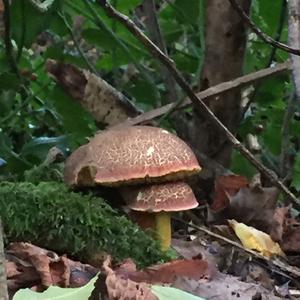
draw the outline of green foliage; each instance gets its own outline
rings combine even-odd
[[[93,197],[71,192],[62,184],[54,182],[43,182],[37,185],[25,182],[21,183],[4,182],[0,184],[0,210],[6,236],[8,241],[31,241],[36,244],[49,249],[75,256],[82,259],[90,258],[94,254],[104,251],[110,253],[115,259],[119,260],[129,257],[133,258],[140,266],[152,264],[161,260],[167,259],[167,255],[160,251],[157,243],[149,236],[132,223],[124,216],[120,216],[107,204],[100,198]]]
[[[59,299],[64,300],[88,300],[94,288],[94,285],[97,279],[97,275],[84,286],[77,288],[61,288],[56,286],[52,286],[42,293],[33,291],[29,289],[21,289],[14,295],[13,300],[55,300]],[[190,300],[204,300],[206,299],[195,296],[191,294],[175,288],[156,285],[151,286],[151,292],[161,300],[170,300],[168,299],[177,300],[183,300],[181,299]]]
[[[75,1],[47,1],[47,7],[35,4],[30,1],[21,0],[12,2],[11,11],[11,30],[13,46],[12,52],[21,76],[15,73],[4,51],[5,45],[0,41],[0,133],[1,137],[0,158],[6,161],[6,165],[0,166],[0,176],[22,178],[24,171],[38,165],[43,161],[45,153],[53,146],[58,146],[65,151],[74,149],[96,131],[95,121],[82,107],[63,92],[47,74],[44,67],[46,60],[50,58],[74,64],[87,69],[86,58],[92,63],[103,78],[128,95],[143,109],[151,109],[165,102],[165,90],[157,61],[151,57],[142,44],[127,30],[117,22],[109,18],[95,2],[83,0]],[[194,80],[199,73],[200,59],[203,54],[203,47],[199,38],[199,22],[202,2],[192,0],[188,5],[179,0],[161,7],[158,18],[168,45],[168,52],[185,74]],[[76,17],[80,14],[84,19],[79,30],[74,31],[75,36],[86,57],[83,57],[76,47],[68,29],[58,13],[64,15],[71,28]],[[143,1],[137,0],[125,0],[114,3],[122,12],[132,16],[135,8]],[[133,68],[137,75],[127,81],[122,81]],[[202,36],[205,28],[201,27]],[[36,79],[30,78],[32,73]],[[19,87],[26,87],[22,91]]]
[[[293,109],[292,119],[287,120],[289,124],[284,124],[284,118],[289,100],[294,91],[289,72],[282,74],[263,81],[255,86],[255,92],[249,96],[251,104],[242,121],[238,129],[238,136],[244,143],[248,133],[256,135],[262,151],[255,156],[268,167],[284,178],[288,174],[281,174],[280,165],[281,156],[287,153],[289,158],[288,159],[293,161],[299,148],[299,138],[300,122],[297,117],[299,113],[299,108]],[[271,1],[255,0],[252,4],[251,16],[256,25],[269,35],[276,38],[280,37],[280,41],[287,42],[287,21],[284,1],[277,1],[276,3]],[[287,59],[288,54],[280,50],[273,51],[273,47],[263,41],[251,32],[249,37],[244,69],[246,73],[265,68],[276,62],[282,62]],[[234,152],[232,158],[232,170],[238,173],[251,177],[256,170],[239,154]],[[297,187],[297,158],[292,181],[292,186]],[[282,132],[283,126],[287,126],[288,130],[288,136]],[[287,146],[283,147],[282,140],[287,139]],[[262,129],[257,130],[258,126]]]
[[[30,289],[21,289],[14,295],[13,300],[59,300],[57,299],[64,300],[88,300],[94,288],[94,285],[97,279],[97,275],[84,286],[76,288],[63,288],[55,286],[52,286],[42,293],[33,291]]]
[[[82,143],[97,130],[93,119],[82,107],[63,92],[45,71],[45,61],[50,58],[74,64],[79,67],[88,69],[86,59],[92,63],[102,78],[112,84],[115,88],[129,96],[137,106],[147,111],[166,102],[166,91],[161,74],[160,64],[152,57],[141,43],[123,26],[106,15],[96,1],[78,0],[62,0],[47,1],[47,7],[33,5],[32,1],[19,0],[11,4],[11,15],[12,53],[15,59],[20,76],[14,70],[6,55],[4,42],[0,40],[0,158],[7,163],[0,165],[0,178],[22,179],[25,171],[41,163],[48,150],[53,146],[58,146],[65,152],[72,150]],[[255,87],[255,94],[250,96],[251,104],[238,129],[237,134],[240,140],[246,142],[247,133],[256,134],[263,151],[256,156],[269,167],[278,173],[280,168],[279,164],[282,153],[282,132],[283,122],[289,96],[294,92],[289,74],[284,74],[263,81]],[[205,51],[204,33],[205,29],[204,0],[177,0],[164,3],[156,2],[159,7],[157,18],[167,46],[169,56],[175,61],[176,65],[191,84],[198,82]],[[280,41],[287,42],[287,21],[284,1],[254,0],[251,7],[251,17],[257,26],[274,38],[280,37]],[[273,48],[254,34],[249,33],[243,73],[249,73],[266,67],[273,63],[285,61],[289,56],[286,52],[279,50],[273,52]],[[299,149],[300,111],[298,107],[289,122],[289,150],[293,160]],[[233,152],[231,170],[250,177],[255,171],[242,156]],[[141,4],[141,0],[121,0],[111,3],[139,23],[136,8]],[[75,42],[61,16],[65,16],[65,19],[74,30]],[[294,170],[293,187],[297,181],[297,171]],[[84,20],[78,25],[75,21],[80,15]],[[256,132],[257,126],[263,126],[263,131]],[[75,46],[76,42],[80,46],[84,56]],[[140,27],[147,33],[146,28]]]

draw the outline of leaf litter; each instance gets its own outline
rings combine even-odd
[[[35,246],[28,243],[14,243],[9,246],[6,252],[7,259],[6,264],[8,283],[10,290],[14,292],[20,289],[28,287],[35,291],[42,291],[51,286],[72,287],[88,286],[92,277],[97,291],[97,284],[101,287],[97,297],[88,300],[100,299],[99,294],[103,294],[101,299],[117,299],[142,300],[167,299],[166,295],[175,299],[278,299],[284,297],[291,297],[291,291],[297,295],[297,278],[293,277],[293,267],[287,264],[300,265],[299,255],[300,251],[300,222],[292,214],[290,206],[282,207],[278,205],[278,192],[276,188],[270,187],[262,187],[258,175],[249,183],[245,177],[237,175],[228,175],[217,178],[212,203],[208,209],[209,223],[213,230],[218,230],[223,236],[235,241],[241,240],[242,245],[237,249],[227,243],[198,232],[196,240],[173,240],[172,245],[182,258],[163,264],[151,266],[143,270],[137,270],[136,266],[130,258],[118,264],[113,264],[109,255],[102,266],[95,267],[70,260],[65,256],[59,256],[55,253]],[[258,261],[257,256],[251,257],[251,253],[240,251],[243,246],[257,251],[262,255],[266,255],[266,261]],[[285,260],[276,266],[283,265],[287,268],[274,268],[271,261],[278,260],[274,255],[285,256]]]

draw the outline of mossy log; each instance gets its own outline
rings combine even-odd
[[[7,242],[16,241],[27,241],[51,250],[67,254],[85,261],[89,260],[93,255],[103,252],[111,254],[115,259],[119,260],[130,257],[141,266],[148,265],[166,259],[166,255],[160,251],[157,243],[153,239],[125,217],[120,215],[108,205],[105,201],[100,198],[69,191],[65,184],[54,182],[43,182],[36,185],[28,182],[13,183],[9,182],[0,182],[0,210]]]

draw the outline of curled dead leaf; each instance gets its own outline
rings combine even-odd
[[[237,221],[233,220],[228,220],[229,223],[245,248],[258,251],[263,255],[267,257],[271,257],[273,255],[279,255],[284,256],[284,254],[280,247],[278,243],[274,242],[269,235],[252,227],[246,225],[242,223],[238,223]]]

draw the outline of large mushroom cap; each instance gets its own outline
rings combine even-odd
[[[66,161],[64,172],[64,179],[68,184],[73,185],[77,183],[78,183],[78,177],[79,169],[81,169],[81,162],[83,162],[86,156],[87,147],[86,146],[88,145],[82,145],[74,151],[71,155]]]
[[[164,212],[181,211],[191,209],[197,207],[198,203],[191,188],[190,189],[189,185],[183,182],[173,182],[171,183],[166,183],[143,186],[127,187],[122,189],[121,193],[128,207],[135,211],[157,212],[166,211]]]
[[[95,184],[100,184],[110,186],[116,186],[128,183],[136,184],[136,183],[168,181],[185,177],[200,171],[200,167],[196,158],[193,152],[185,142],[173,134],[161,128],[146,126],[132,126],[132,127],[109,129],[102,132],[91,139],[84,149],[80,148],[73,153],[66,162],[65,174],[74,174],[74,177],[65,176],[66,182],[72,185],[79,184],[78,179],[83,170],[92,169],[95,173],[93,179]],[[73,164],[75,155],[77,164]],[[84,152],[84,159],[81,157]],[[81,154],[77,154],[79,150]]]

